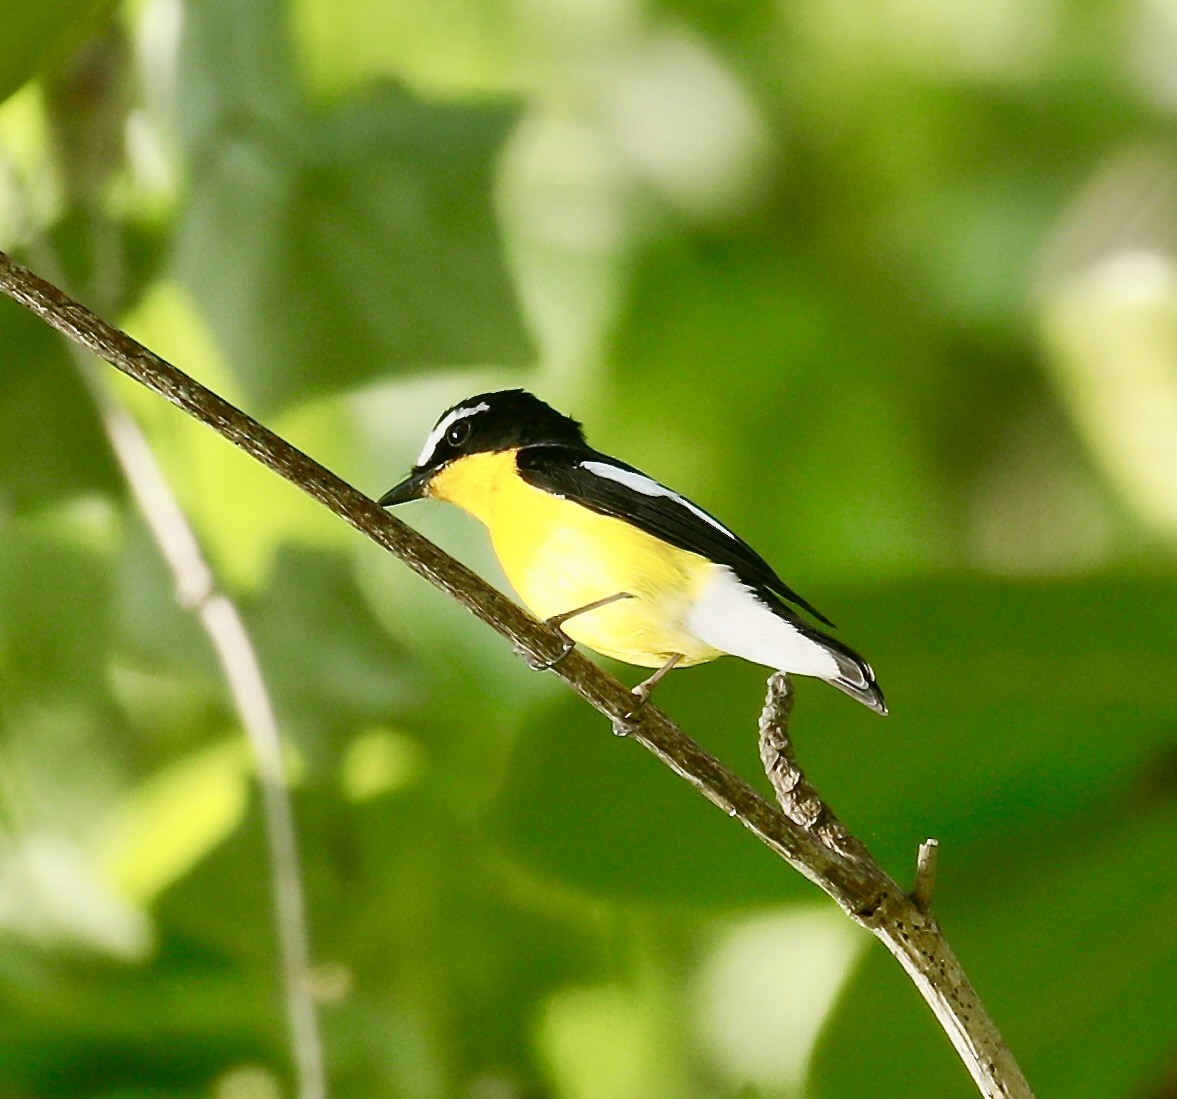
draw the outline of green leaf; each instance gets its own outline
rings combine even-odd
[[[906,585],[827,601],[852,611],[859,626],[845,635],[872,659],[892,708],[883,720],[817,681],[800,679],[792,731],[802,765],[833,806],[901,880],[909,878],[919,840],[935,834],[961,867],[1079,811],[1111,786],[1132,786],[1142,768],[1169,742],[1177,689],[1172,677],[1139,674],[1139,669],[1177,663],[1177,631],[1169,613],[1177,598],[1174,584],[1118,581],[1018,584],[961,579]],[[778,898],[808,888],[741,829],[718,822],[713,808],[652,758],[609,736],[606,721],[575,700],[560,700],[529,717],[491,817],[506,847],[541,874],[610,895],[726,905]],[[689,733],[751,781],[764,786],[756,751],[756,716],[763,700],[764,671],[742,662],[729,660],[673,674],[659,689],[658,701]]]
[[[5,679],[4,702],[19,696],[88,701],[106,696],[106,672],[110,640],[110,582],[105,557],[84,547],[11,524],[0,530],[0,669]]]
[[[260,601],[243,603],[243,610],[258,649],[263,670],[285,726],[296,732],[301,746],[312,752],[342,752],[346,736],[388,720],[412,697],[409,676],[411,666],[404,652],[378,623],[359,592],[346,560],[339,556],[291,546],[279,554],[270,583]]]
[[[913,389],[911,333],[904,333],[902,369],[896,369],[897,343],[876,331],[864,341],[856,302],[843,285],[816,274],[798,242],[769,225],[729,238],[675,237],[649,250],[638,267],[626,314],[619,323],[611,355],[625,372],[624,385],[596,418],[604,427],[591,441],[691,496],[736,529],[772,561],[787,560],[798,570],[783,577],[829,614],[802,583],[806,573],[903,567],[942,560],[947,549],[940,523],[939,484],[918,405],[906,398]],[[700,402],[706,402],[705,430],[700,430]]]
[[[144,906],[175,881],[184,875],[238,825],[246,807],[251,769],[248,747],[241,737],[237,736],[187,755],[146,780],[124,798],[101,840],[100,858],[107,875],[124,896]]]
[[[958,867],[951,848],[942,851],[937,901],[938,916],[962,962],[1037,1094],[1102,1099],[1145,1093],[1160,1078],[1172,1050],[1172,990],[1177,979],[1177,943],[1171,916],[1177,896],[1171,869],[1177,862],[1177,819],[1170,791],[1166,808],[1101,801],[1056,827],[992,851],[985,864]],[[817,1099],[869,1094],[880,1099],[909,1097],[917,1080],[919,1094],[965,1099],[977,1093],[928,1010],[888,954],[876,946],[862,971],[846,990],[816,1058],[812,1084]]]
[[[103,11],[112,6],[111,0],[9,0],[4,9],[3,26],[4,47],[0,51],[0,102],[5,99],[79,40]]]
[[[726,907],[803,895],[808,887],[801,878],[635,743],[612,735],[607,721],[578,699],[565,698],[537,707],[525,722],[497,798],[489,811],[488,826],[509,852],[538,875],[609,896]],[[715,694],[729,700],[725,715],[717,704],[706,721],[701,715],[711,707],[699,699],[694,707],[682,703],[692,685],[680,679],[660,686],[659,701],[710,749],[732,763],[732,738],[742,736],[755,748],[756,676],[733,665],[688,673],[697,685],[706,680]],[[734,718],[734,698],[747,698],[746,713]]]
[[[108,444],[100,426],[92,400],[58,334],[10,301],[0,302],[0,436],[6,443],[0,450],[0,498],[22,510],[57,498],[95,491],[112,492],[119,482]]]
[[[255,398],[271,406],[401,372],[454,363],[521,363],[531,355],[501,253],[492,205],[492,164],[516,116],[513,107],[429,104],[389,86],[321,116],[304,113],[272,90],[233,73],[242,65],[242,44],[207,27],[225,28],[224,0],[214,0],[193,9],[189,64],[226,76],[226,92],[212,82],[189,142],[199,167],[180,233],[178,272],[201,303],[226,353]],[[275,27],[275,38],[261,53],[280,71],[274,56],[283,39]],[[256,28],[246,28],[246,41],[257,37]]]

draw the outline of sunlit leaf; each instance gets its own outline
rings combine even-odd
[[[250,772],[248,751],[244,741],[236,737],[178,760],[161,773],[153,776],[127,795],[101,840],[100,859],[111,882],[127,897],[144,906],[192,867],[239,823],[245,809]]]

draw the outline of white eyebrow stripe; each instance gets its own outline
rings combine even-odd
[[[427,437],[416,463],[417,468],[427,465],[448,429],[457,421],[477,414],[484,411],[488,411],[490,406],[483,401],[474,406],[454,409],[440,420]]]
[[[581,467],[596,475],[626,486],[644,495],[668,498],[689,511],[734,541],[739,541],[732,532],[703,510],[682,496],[643,474],[613,466],[606,463],[591,460],[578,463]]]

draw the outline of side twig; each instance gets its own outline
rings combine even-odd
[[[179,603],[196,615],[216,655],[254,758],[269,859],[274,926],[278,942],[284,998],[299,1099],[323,1099],[327,1093],[321,1041],[311,981],[309,937],[296,832],[277,719],[252,640],[234,602],[218,588],[196,538],[136,421],[89,373],[108,436],[138,506],[173,577]]]
[[[787,817],[844,860],[862,882],[870,882],[877,892],[871,907],[849,913],[877,936],[898,960],[930,1006],[984,1097],[1032,1097],[1030,1088],[931,913],[931,894],[939,842],[931,838],[920,846],[915,888],[908,896],[879,865],[865,845],[848,831],[799,768],[788,730],[793,701],[790,682],[783,672],[769,678],[765,704],[760,719],[760,755],[772,787]]]
[[[912,899],[924,914],[930,913],[938,860],[939,842],[936,838],[929,838],[920,845],[917,860],[916,877],[912,892]]]
[[[660,710],[648,705],[637,712],[630,735],[834,899],[845,912],[876,935],[898,959],[947,1032],[983,1096],[1031,1099],[1033,1094],[938,927],[868,856],[850,858],[780,811],[687,736]],[[206,424],[299,487],[462,604],[534,662],[554,659],[563,649],[558,632],[533,619],[480,578],[302,452],[0,252],[0,289],[46,322]],[[626,687],[575,651],[554,667],[554,674],[613,723],[626,720],[634,701]]]
[[[797,762],[788,729],[794,698],[788,677],[782,672],[769,677],[766,702],[759,721],[761,759],[778,801],[788,818],[811,834],[820,842],[846,858],[859,860],[870,857],[868,851],[841,823],[802,772]]]

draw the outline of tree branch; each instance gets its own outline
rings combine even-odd
[[[768,705],[775,708],[761,737],[782,743],[770,757],[774,785],[799,819],[783,813],[687,736],[656,707],[642,707],[629,725],[630,735],[834,899],[849,916],[876,935],[898,959],[936,1015],[984,1096],[1031,1099],[1033,1094],[933,918],[922,911],[830,813],[796,767],[787,738],[787,681],[773,676]],[[207,425],[316,499],[458,601],[533,661],[553,660],[562,650],[558,633],[533,619],[483,580],[305,454],[0,252],[0,289],[43,320]],[[634,703],[629,690],[578,652],[572,652],[552,670],[574,691],[613,723],[624,722]]]
[[[862,843],[847,830],[799,768],[787,728],[794,700],[788,678],[783,672],[770,676],[765,704],[760,719],[760,755],[775,794],[789,820],[827,847],[839,853],[861,880],[875,890],[875,899],[848,913],[874,933],[900,962],[933,1011],[983,1095],[1033,1099],[1030,1088],[931,913],[931,897],[938,841],[932,838],[920,845],[915,886],[911,895],[905,894]]]

